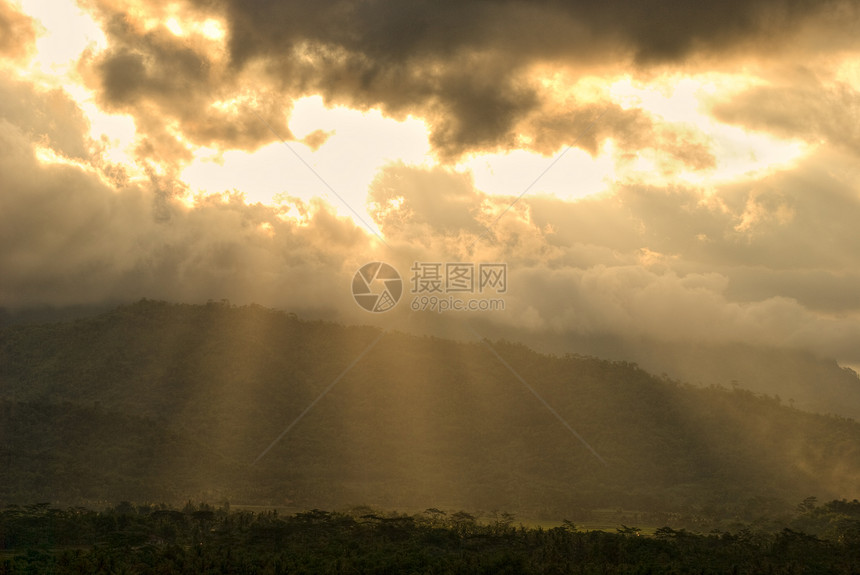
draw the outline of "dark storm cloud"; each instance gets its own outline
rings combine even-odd
[[[282,96],[262,87],[254,92],[254,100],[230,101],[241,95],[244,88],[237,76],[221,64],[211,45],[198,37],[190,40],[177,37],[163,27],[146,31],[125,14],[114,11],[108,6],[99,6],[98,13],[109,41],[109,49],[97,54],[86,53],[79,64],[79,69],[88,85],[97,91],[99,103],[106,111],[130,113],[135,119],[137,128],[143,137],[137,151],[140,156],[168,166],[190,160],[192,145],[223,148],[252,149],[273,139],[267,123],[283,137],[291,137],[283,115],[290,105]]]
[[[308,55],[319,64],[301,85],[304,90],[320,90],[329,97],[362,107],[379,106],[394,114],[419,108],[430,109],[434,143],[444,151],[455,154],[467,148],[504,146],[516,122],[539,103],[536,87],[522,82],[523,74],[532,64],[551,63],[582,69],[635,62],[641,65],[678,62],[695,53],[732,53],[741,49],[763,52],[786,43],[805,21],[827,14],[843,2],[804,2],[776,0],[713,2],[648,0],[643,2],[514,2],[510,1],[418,2],[381,1],[356,3],[324,1],[311,4],[264,1],[225,0],[205,4],[224,7],[230,27],[229,47],[233,65],[239,67],[255,59],[280,62],[284,77],[296,72],[296,53]],[[833,25],[846,27],[849,23],[834,19]]]
[[[611,137],[618,149],[628,154],[647,149],[660,150],[661,155],[687,167],[697,170],[715,167],[716,161],[709,142],[701,133],[688,126],[659,121],[639,108],[625,109],[616,104],[581,103],[575,102],[552,102],[532,111],[527,118],[517,126],[518,133],[530,139],[527,145],[520,145],[548,156],[557,154],[559,150],[568,145],[575,145],[593,155],[598,155],[600,143]]]
[[[641,61],[677,60],[696,50],[721,52],[747,42],[783,41],[806,19],[850,3],[835,1],[768,0],[711,2],[650,0],[633,3],[620,0],[600,1],[543,1],[539,2],[495,1],[400,2],[395,0],[356,3],[337,0],[325,0],[311,4],[278,2],[271,0],[224,0],[197,2],[202,6],[225,6],[232,29],[230,48],[235,61],[243,62],[255,56],[268,56],[304,41],[342,48],[350,52],[362,54],[372,62],[400,64],[423,58],[446,59],[461,53],[491,51],[503,53],[514,62],[573,57],[596,61],[606,56],[586,48],[596,43],[599,49],[613,44]]]
[[[535,139],[534,148],[548,154],[575,142],[581,125],[593,116],[587,104],[565,102],[561,111],[545,114],[552,96],[529,75],[534,66],[562,67],[584,72],[612,69],[616,73],[647,70],[650,65],[677,64],[696,54],[765,54],[791,42],[792,35],[810,21],[848,30],[854,14],[832,16],[837,6],[850,5],[840,1],[806,2],[775,0],[708,2],[650,0],[643,2],[529,2],[472,0],[463,2],[338,1],[300,2],[197,0],[184,5],[199,19],[208,14],[223,19],[227,30],[226,54],[198,42],[173,36],[163,27],[145,32],[103,1],[96,3],[111,44],[107,52],[84,63],[104,105],[140,116],[152,139],[166,142],[163,118],[176,119],[184,136],[198,145],[250,149],[272,140],[272,136],[251,110],[255,109],[285,137],[289,137],[283,118],[295,97],[321,93],[329,103],[364,109],[375,107],[398,119],[410,113],[425,119],[431,129],[431,142],[442,160],[453,160],[468,151],[521,148],[520,129]],[[241,103],[228,112],[209,105],[252,91],[258,101]],[[579,145],[593,150],[599,139],[620,134],[604,128]],[[708,153],[695,153],[685,161],[706,166]],[[636,122],[634,114],[618,113],[617,124]],[[140,9],[160,11],[160,2]]]
[[[26,57],[34,47],[36,36],[33,21],[6,1],[0,1],[0,56],[12,59],[20,59]]]

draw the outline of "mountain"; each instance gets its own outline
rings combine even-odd
[[[850,366],[841,366],[834,359],[818,356],[806,350],[737,343],[659,341],[643,337],[627,338],[609,335],[598,337],[567,333],[528,333],[528,344],[534,349],[551,354],[573,353],[635,363],[651,373],[705,387],[712,386],[735,387],[766,395],[776,396],[802,410],[860,420],[860,377]],[[493,333],[495,338],[518,339],[516,330],[488,324],[480,326],[482,333]]]
[[[802,350],[771,348],[746,344],[707,344],[699,342],[681,343],[675,342],[638,341],[634,343],[615,341],[613,346],[591,349],[588,345],[583,348],[600,357],[622,357],[637,364],[652,373],[665,374],[672,378],[703,386],[717,385],[743,388],[759,394],[775,395],[803,410],[819,413],[828,413],[860,420],[860,379],[853,369],[841,366],[833,359],[823,358]],[[568,348],[579,349],[567,342]]]
[[[652,375],[632,363],[575,355],[546,355],[507,341],[466,343],[300,319],[286,313],[255,306],[237,307],[222,303],[194,306],[144,300],[94,317],[53,324],[7,325],[0,330],[0,502],[156,500],[180,502],[190,498],[310,508],[365,504],[408,509],[444,508],[497,509],[553,517],[585,510],[613,507],[666,511],[717,508],[729,513],[755,502],[857,497],[860,490],[860,424],[849,418],[803,412],[775,398],[740,389],[695,386]]]

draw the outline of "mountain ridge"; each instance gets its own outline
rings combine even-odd
[[[755,497],[798,501],[810,495],[826,498],[856,497],[860,465],[860,424],[850,419],[802,412],[774,398],[739,389],[701,388],[649,374],[634,364],[574,355],[552,356],[506,341],[468,343],[396,333],[380,335],[379,329],[306,320],[260,306],[190,305],[143,301],[92,318],[63,323],[4,327],[0,332],[0,396],[6,401],[4,456],[9,463],[2,500],[41,496],[71,500],[81,494],[138,500],[203,495],[237,501],[326,507],[367,503],[386,507],[500,509],[558,516],[557,511],[612,506],[668,510],[720,503],[728,508]],[[75,446],[48,442],[41,435],[60,437],[75,427],[41,414],[59,406],[98,427]],[[41,453],[79,469],[88,456],[94,462],[86,482],[67,470],[39,462]],[[602,464],[518,379],[522,378],[607,464]],[[117,469],[110,469],[110,459],[93,459],[101,442],[117,453]],[[367,354],[308,412],[302,415],[363,351]],[[103,418],[141,418],[127,433]],[[23,475],[40,479],[28,495]],[[109,481],[112,473],[138,481]]]

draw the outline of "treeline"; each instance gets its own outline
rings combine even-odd
[[[732,531],[716,531],[704,534],[663,527],[646,536],[637,527],[619,526],[614,532],[582,530],[569,521],[556,528],[529,528],[516,524],[513,516],[503,513],[481,523],[467,512],[448,513],[434,508],[415,515],[384,513],[361,507],[344,513],[315,510],[283,516],[276,511],[254,512],[189,504],[180,509],[162,505],[135,505],[124,503],[100,512],[83,508],[55,509],[46,504],[6,507],[0,514],[0,574],[37,573],[254,573],[265,574],[294,573],[516,573],[533,574],[568,573],[598,574],[667,573],[706,573],[771,574],[808,573],[851,574],[860,569],[860,502],[835,501],[803,513],[811,519],[828,518],[836,527],[824,538],[787,527],[773,533],[745,526]]]

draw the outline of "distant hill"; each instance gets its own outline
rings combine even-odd
[[[784,401],[805,411],[843,416],[860,421],[860,376],[849,367],[841,366],[832,358],[820,357],[806,350],[762,346],[740,343],[707,343],[699,341],[679,342],[658,341],[646,338],[627,339],[607,334],[599,337],[579,334],[528,333],[529,346],[545,353],[563,354],[572,352],[611,360],[633,362],[651,373],[705,387],[713,385],[745,389],[758,394],[777,395]],[[481,327],[481,333],[493,333],[495,338],[519,339],[517,329],[488,324]]]
[[[367,504],[393,508],[437,508],[495,509],[557,517],[577,510],[616,507],[653,510],[740,509],[751,500],[799,502],[806,497],[853,498],[860,495],[860,424],[850,419],[802,412],[774,398],[739,389],[695,387],[652,375],[633,364],[581,356],[545,356],[516,343],[492,342],[492,348],[595,450],[605,465],[550,413],[486,345],[388,333],[255,465],[254,460],[381,334],[377,329],[307,321],[258,306],[236,307],[220,303],[198,306],[143,301],[91,318],[55,324],[8,325],[0,330],[0,502],[131,500],[182,501],[193,498],[309,508]]]
[[[860,378],[852,369],[838,365],[836,360],[818,357],[811,353],[798,350],[771,348],[740,344],[668,343],[649,341],[638,341],[634,344],[617,342],[610,346],[580,346],[601,357],[620,357],[637,363],[646,370],[699,385],[734,386],[761,394],[775,395],[801,409],[818,413],[829,413],[860,420]],[[568,342],[568,349],[577,348]]]

